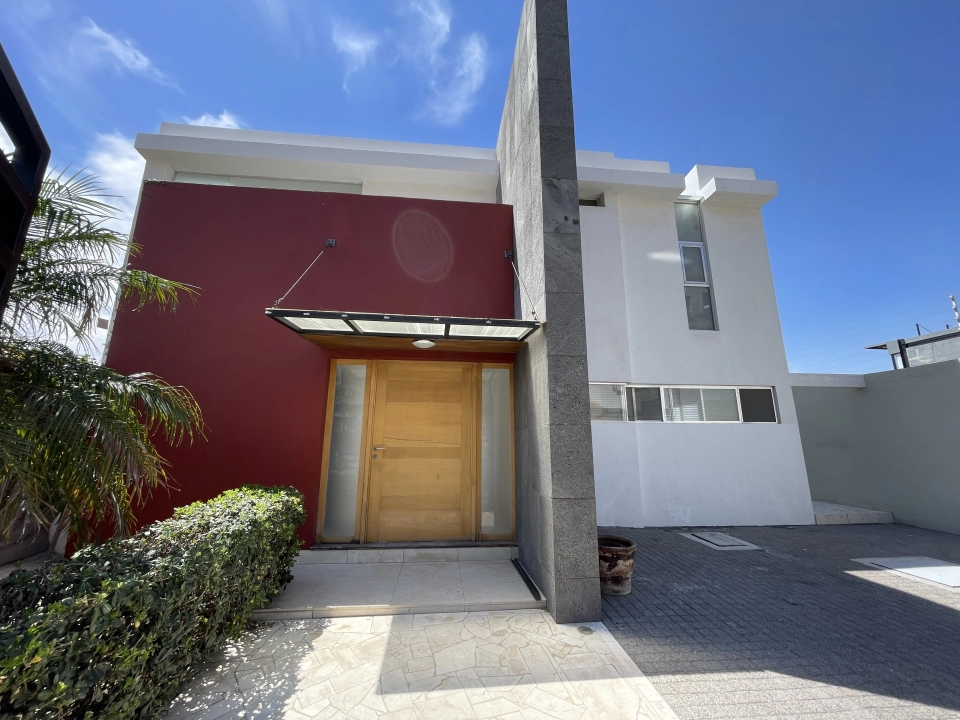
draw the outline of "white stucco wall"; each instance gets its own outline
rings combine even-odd
[[[716,191],[712,178],[725,169],[700,167],[688,184],[708,186],[720,203],[703,205],[703,222],[719,331],[688,330],[673,200],[639,192],[606,193],[606,207],[581,207],[584,283],[590,380],[671,386],[682,385],[774,386],[781,420],[778,424],[655,423],[593,422],[598,522],[603,525],[644,526],[806,524],[814,520],[760,210],[756,205],[773,184],[744,179],[733,194]]]
[[[489,203],[496,203],[496,188],[474,188],[466,186],[453,184],[429,184],[417,185],[401,182],[376,182],[368,181],[363,184],[362,194],[369,195],[416,198],[452,201]]]
[[[752,169],[698,166],[685,176],[671,172],[668,163],[621,159],[609,153],[577,152],[580,196],[604,199],[605,207],[581,207],[583,268],[590,381],[661,385],[755,385],[776,387],[781,423],[772,425],[593,423],[596,488],[599,523],[625,525],[799,524],[812,522],[813,518],[760,210],[778,192],[774,182],[756,180]],[[147,161],[145,179],[174,180],[178,172],[325,183],[355,183],[365,194],[495,203],[500,168],[494,150],[163,124],[159,134],[138,135],[136,147]],[[673,202],[681,193],[701,198],[706,244],[719,331],[688,330]]]

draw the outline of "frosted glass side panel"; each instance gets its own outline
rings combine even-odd
[[[482,503],[481,534],[508,534],[513,532],[513,494],[510,371],[505,368],[491,368],[482,370],[482,433],[481,488]]]
[[[323,535],[328,538],[353,539],[355,532],[356,505],[359,481],[361,440],[366,376],[366,366],[340,364],[337,368],[329,453]]]

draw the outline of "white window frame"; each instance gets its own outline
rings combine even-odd
[[[661,412],[661,420],[630,420],[627,413],[625,411],[625,417],[627,422],[647,423],[658,424],[663,424],[667,422],[664,418],[664,399],[663,386],[660,386],[652,384],[643,384],[625,383],[625,389],[640,388],[657,388],[660,394]]]
[[[680,242],[681,252],[681,269],[683,278],[684,286],[703,287],[711,288],[711,279],[709,267],[707,261],[704,243]],[[687,279],[682,250],[685,247],[698,248],[700,251],[701,260],[704,271],[704,281],[692,281]],[[712,300],[712,292],[711,294],[711,302]]]
[[[623,392],[621,394],[621,406],[622,418],[619,420],[604,420],[600,419],[594,420],[591,416],[591,422],[629,422],[628,417],[626,401],[626,383],[608,382],[595,382],[589,381],[587,385],[600,385],[617,386],[623,388]]]
[[[669,385],[661,386],[661,406],[664,418],[663,422],[667,424],[743,424],[739,393],[739,386],[728,386],[714,385],[710,386],[696,385],[686,385],[673,384]],[[665,409],[665,389],[693,389],[702,390],[706,389],[711,390],[715,389],[722,390],[734,390],[738,411],[738,420],[667,420]]]
[[[686,277],[682,249],[680,253],[681,275],[684,287],[694,287],[707,288],[710,292],[711,312],[714,326],[713,331],[719,331],[719,323],[716,305],[716,295],[712,283],[712,277],[706,243],[704,222],[702,213],[701,202],[697,200],[687,200],[679,199],[674,201],[674,205],[683,204],[696,206],[699,219],[701,242],[679,241],[679,228],[677,234],[679,247],[696,247],[700,249],[704,272],[705,282],[688,281]]]
[[[775,417],[775,421],[771,423],[763,422],[745,422],[742,418],[742,407],[740,407],[741,423],[748,425],[777,425],[781,424],[781,416],[779,410],[779,405],[777,393],[775,386],[737,386],[738,408],[740,405],[740,389],[757,390],[770,390]]]
[[[622,420],[595,420],[591,418],[591,422],[624,422],[654,424],[730,424],[753,425],[777,425],[782,424],[777,395],[775,386],[741,385],[734,386],[722,385],[699,385],[679,384],[659,385],[651,383],[634,383],[594,382],[590,381],[589,385],[609,385],[622,387],[621,402]],[[665,389],[691,389],[704,390],[727,389],[734,390],[736,398],[739,420],[667,420],[665,410]],[[658,388],[660,393],[661,413],[661,420],[629,420],[626,392],[633,388]],[[765,390],[770,391],[774,410],[775,421],[770,423],[762,422],[744,422],[740,394],[741,389],[754,390]]]

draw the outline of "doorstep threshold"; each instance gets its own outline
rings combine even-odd
[[[508,561],[519,556],[518,546],[514,543],[497,542],[477,543],[455,542],[431,542],[427,543],[390,543],[327,545],[314,546],[309,549],[301,550],[297,559],[298,564],[407,563],[412,562],[477,562]]]
[[[417,542],[367,543],[325,543],[315,544],[305,550],[313,551],[334,550],[369,550],[408,549],[456,548],[499,547],[518,547],[517,541],[422,541]]]
[[[296,620],[353,617],[441,614],[509,611],[532,610],[546,610],[546,599],[535,600],[531,598],[520,601],[494,601],[471,603],[467,602],[425,603],[406,605],[381,604],[377,605],[347,605],[333,606],[319,605],[315,607],[289,608],[273,608],[269,607],[253,611],[251,618],[254,622],[289,621]]]

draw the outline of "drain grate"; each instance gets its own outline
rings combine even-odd
[[[683,536],[716,550],[757,550],[761,549],[760,547],[724,533],[708,531],[702,531],[693,533],[679,533]]]

